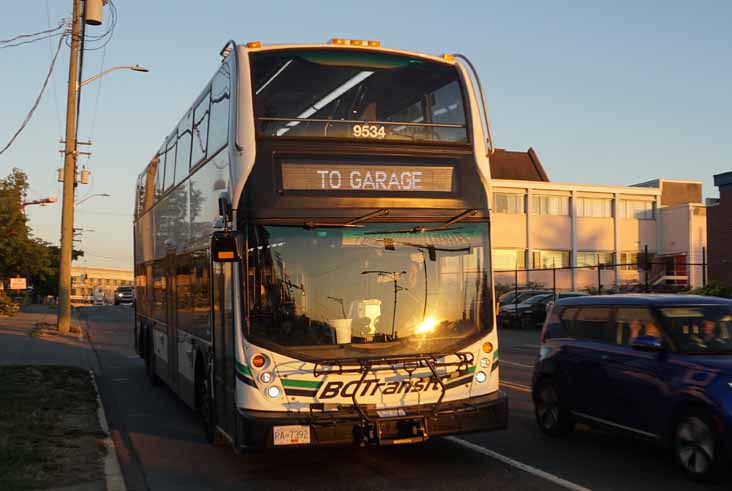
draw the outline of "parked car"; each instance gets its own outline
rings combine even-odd
[[[511,304],[503,305],[499,311],[499,325],[503,327],[517,327],[523,329],[530,329],[542,326],[546,317],[548,311],[555,300],[553,293],[542,293],[531,297],[519,304]],[[584,292],[573,292],[561,292],[557,293],[556,300],[580,296],[587,296],[588,294]]]
[[[134,304],[134,295],[132,286],[120,286],[115,290],[114,295],[114,305],[127,304]]]
[[[518,290],[512,290],[505,293],[498,297],[498,302],[499,306],[510,304],[520,303],[525,300],[539,294],[551,293],[553,290],[539,289],[520,289]]]
[[[692,478],[704,479],[716,475],[732,452],[732,300],[690,295],[615,295],[578,297],[559,300],[548,316],[541,334],[540,356],[533,373],[532,388],[536,420],[541,430],[549,436],[559,436],[569,433],[578,421],[631,434],[667,445],[681,469]]]

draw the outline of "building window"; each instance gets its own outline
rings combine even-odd
[[[570,255],[569,251],[555,250],[533,250],[533,267],[536,269],[548,269],[569,267],[569,259]]]
[[[576,267],[595,267],[599,265],[604,269],[610,269],[613,264],[613,258],[614,254],[611,252],[603,252],[591,251],[589,252],[577,252],[576,263]]]
[[[582,198],[577,198],[576,201],[577,216],[584,217],[612,217],[612,199]]]
[[[565,216],[569,214],[569,197],[561,196],[548,196],[537,195],[532,196],[531,213],[538,215],[544,215]]]
[[[654,219],[655,217],[654,203],[652,201],[630,200],[620,200],[619,207],[619,213],[622,218],[631,219]]]
[[[519,269],[525,269],[526,265],[525,260],[525,250],[521,249],[493,249],[493,262],[494,270],[499,271],[503,271]]]
[[[626,271],[636,271],[641,269],[639,264],[640,254],[639,252],[619,252],[619,261],[620,269]]]
[[[493,211],[496,213],[509,214],[525,214],[525,202],[524,195],[522,194],[494,193],[494,207]]]

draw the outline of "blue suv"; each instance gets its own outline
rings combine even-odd
[[[560,436],[571,432],[578,421],[607,429],[618,430],[663,443],[670,448],[678,465],[692,478],[707,479],[717,475],[732,451],[732,300],[690,295],[614,295],[568,298],[557,302],[545,321],[541,336],[540,356],[533,373],[532,388],[536,420],[542,431],[551,436]]]

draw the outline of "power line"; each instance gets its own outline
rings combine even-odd
[[[56,119],[57,129],[59,136],[62,135],[61,124],[60,106],[59,104],[57,90],[57,82],[54,71],[52,74],[52,86],[54,99],[54,103],[56,115]],[[49,0],[45,0],[46,15],[47,19],[47,24],[50,29],[51,22],[51,18],[49,4]],[[48,41],[49,55],[49,63],[52,59],[53,55],[53,46],[50,37]]]
[[[66,33],[62,32],[58,32],[56,33],[50,34],[40,37],[33,39],[15,43],[13,44],[8,44],[0,45],[0,49],[2,49],[21,46],[22,45],[28,44],[46,39],[49,39],[58,36],[62,36]]]
[[[25,128],[32,117],[39,104],[51,77],[56,61],[61,49],[64,40],[66,36],[65,32],[59,39],[56,51],[51,62],[47,75],[40,91],[34,103],[23,122],[19,128],[6,145],[0,152],[0,156],[11,146],[19,135]]]
[[[59,24],[59,25],[54,28],[49,29],[35,33],[29,34],[22,34],[6,40],[0,40],[0,44],[10,43],[19,39],[35,37],[44,34],[51,33],[57,31],[62,28],[65,24],[65,20],[62,19]]]

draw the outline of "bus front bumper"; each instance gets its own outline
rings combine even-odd
[[[313,446],[367,444],[383,445],[423,441],[434,436],[499,430],[508,428],[508,399],[505,393],[499,391],[485,396],[441,403],[435,412],[431,406],[405,407],[397,417],[379,417],[376,411],[369,410],[365,421],[356,409],[332,411],[313,411],[305,413],[289,413],[245,410],[240,408],[238,412],[238,443],[243,448],[264,448],[284,446]],[[309,443],[274,443],[274,427],[309,427]]]

